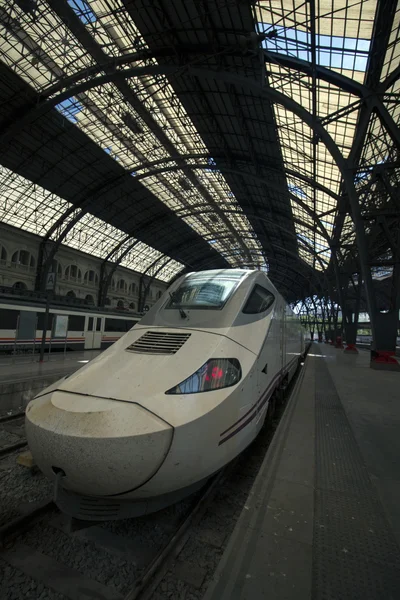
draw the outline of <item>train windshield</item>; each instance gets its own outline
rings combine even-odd
[[[223,272],[219,273],[215,273],[211,274],[194,274],[187,277],[172,295],[166,307],[168,309],[222,309],[231,295],[244,275],[243,273],[231,273],[227,274]]]

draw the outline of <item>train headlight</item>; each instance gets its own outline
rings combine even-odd
[[[177,385],[164,393],[169,394],[187,394],[204,392],[216,390],[232,386],[239,382],[241,378],[241,367],[239,361],[233,358],[223,358],[219,359],[210,359],[204,364],[192,375]]]

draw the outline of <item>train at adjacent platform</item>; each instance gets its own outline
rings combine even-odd
[[[140,319],[141,315],[137,314],[121,313],[86,307],[73,307],[52,305],[50,308],[45,343],[46,352],[51,351],[64,350],[69,351],[73,350],[104,349],[108,347],[133,327]],[[38,352],[40,347],[45,319],[45,305],[33,302],[0,298],[0,354],[18,354]]]
[[[258,434],[272,406],[276,391],[285,387],[293,376],[304,354],[303,330],[299,320],[263,272],[234,269],[191,273],[180,277],[142,319],[115,344],[78,371],[47,388],[28,405],[26,413],[26,429],[29,445],[37,463],[46,476],[54,480],[56,503],[65,513],[82,520],[115,519],[136,516],[157,510],[195,491],[210,477],[244,450]]]

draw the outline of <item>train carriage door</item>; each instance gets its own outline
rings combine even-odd
[[[102,317],[96,317],[95,320],[93,336],[93,345],[92,347],[97,349],[101,347],[101,343],[102,337],[104,330],[104,318]]]
[[[86,316],[85,319],[85,332],[84,330],[85,343],[84,348],[87,349],[93,349],[94,337],[95,321],[95,317],[90,316]]]
[[[87,316],[85,320],[85,349],[96,349],[101,347],[101,343],[102,333],[104,329],[104,318],[100,317],[91,316]]]

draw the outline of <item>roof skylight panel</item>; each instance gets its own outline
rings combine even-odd
[[[10,3],[5,6],[10,19],[10,27],[14,32],[13,36],[15,41],[19,39],[14,45],[14,49],[25,55],[29,54],[29,63],[25,62],[17,68],[22,77],[37,89],[43,89],[56,78],[60,79],[64,75],[72,74],[94,64],[93,58],[87,56],[86,52],[64,24],[50,9],[46,2],[38,0],[34,20],[29,16],[15,3]]]
[[[387,98],[395,101],[385,101],[385,105],[389,113],[390,113],[396,124],[400,124],[400,103],[396,102],[396,98],[388,95],[400,95],[400,78],[394,84],[387,89],[387,94],[388,94]]]
[[[142,103],[144,108],[149,112],[157,125],[162,128],[165,134],[176,147],[179,152],[184,153],[199,147],[200,139],[192,124],[189,132],[185,129],[189,124],[189,120],[187,116],[183,120],[172,108],[172,98],[175,97],[172,89],[167,82],[166,78],[163,78],[162,85],[156,85],[152,77],[146,76],[142,78],[128,81],[128,84],[132,87],[132,91]],[[201,145],[205,151],[205,145]],[[151,61],[156,64],[155,60]]]
[[[195,150],[207,150],[186,114],[184,124],[175,111],[170,110],[173,103],[179,109],[181,114],[185,113],[176,101],[176,96],[165,77],[151,77],[147,76],[133,83],[135,93],[152,116],[154,120],[164,131],[179,152],[183,154]],[[107,35],[112,38],[118,47],[119,51],[124,51],[123,42],[124,36],[119,23],[109,23],[110,15],[106,13],[104,3],[94,1],[91,5],[97,13],[98,20],[106,31]],[[139,32],[128,16],[124,24],[139,36]],[[87,23],[87,27],[93,30],[93,35],[98,35],[99,29],[99,23]],[[188,126],[189,123],[191,132],[185,132],[183,125]],[[207,184],[210,193],[215,196],[215,187],[212,191]],[[196,198],[200,199],[202,195],[198,194]],[[175,130],[178,123],[179,129]],[[143,185],[147,185],[146,180]],[[151,61],[156,64],[155,60]]]
[[[4,167],[2,167],[0,173],[0,193],[2,197],[2,201],[0,204],[0,221],[14,226],[18,226],[25,230],[35,234],[42,235],[57,219],[62,212],[68,207],[68,203],[60,198],[58,202],[54,202],[54,195],[38,186],[34,186],[30,181],[12,172]]]
[[[329,195],[317,189],[315,193],[317,214],[319,215],[323,215],[327,212],[333,209],[335,210],[337,206],[336,200]],[[324,217],[326,221],[334,221],[335,215],[332,213]]]
[[[101,90],[94,88],[76,98],[66,99],[57,108],[62,114],[88,134],[106,152],[127,169],[132,169],[133,163],[137,164],[137,154],[152,155],[157,161],[169,156],[151,130],[141,124],[144,134],[140,137],[127,131],[128,127],[121,117],[121,113],[126,114],[128,106],[116,87],[111,83],[103,86]],[[135,94],[179,152],[208,152],[205,146],[165,77],[146,77],[129,81]],[[120,2],[68,0],[69,5],[93,37],[111,58],[139,46],[145,47],[138,31]],[[24,21],[24,28],[40,41],[49,57],[44,72],[50,76],[40,81],[40,88],[46,87],[54,77],[54,70],[59,78],[92,65],[94,61],[58,18],[47,8],[40,13],[42,21],[37,19],[34,24]],[[157,177],[158,185],[154,192],[171,206],[171,195],[166,188],[176,185],[164,177]],[[212,196],[217,200],[217,195],[223,202],[223,191],[209,178],[206,184]],[[38,85],[39,77],[24,65],[24,73],[31,83]],[[140,116],[135,114],[135,119],[140,123]],[[199,194],[198,202],[205,202]],[[49,60],[54,62],[50,69]],[[118,17],[118,9],[122,10]],[[12,51],[11,45],[7,50]]]
[[[386,79],[399,64],[400,62],[400,5],[398,4],[397,10],[395,14],[393,23],[385,56],[383,68],[382,67],[381,80],[382,82]]]
[[[38,235],[42,236],[47,233],[61,215],[71,206],[68,202],[20,176],[2,167],[0,173],[0,194],[4,200],[0,203],[0,221]],[[104,258],[112,247],[124,238],[127,234],[91,214],[84,214],[69,232],[63,240],[63,244],[97,257]],[[135,270],[142,272],[143,268],[143,258],[137,247],[136,252],[132,251],[131,259],[135,261]],[[154,256],[163,256],[160,252],[141,242],[141,253],[145,253],[150,258]],[[64,227],[74,216],[73,212],[64,222]],[[59,231],[53,233],[52,239],[56,239]]]
[[[34,55],[27,50],[26,45],[18,41],[16,37],[9,33],[9,31],[0,24],[0,48],[1,60],[26,81],[38,90],[42,89],[57,79],[57,76],[50,71],[42,62],[38,61]]]
[[[171,261],[166,264],[162,268],[157,274],[157,278],[163,281],[168,281],[178,274],[183,269],[183,265],[176,261]]]
[[[159,267],[162,263],[163,254],[141,242],[137,242],[124,258],[121,262],[122,265],[140,272],[145,272],[156,260]]]
[[[316,5],[317,16],[316,27],[317,63],[349,75],[359,81],[363,81],[365,73],[376,6],[376,1],[351,5],[342,0],[342,4],[335,3],[334,9],[330,0],[321,0]],[[265,41],[265,49],[310,61],[309,49],[311,40],[306,28],[309,21],[309,15],[304,13],[308,6],[299,1],[289,4],[277,1],[271,2],[267,1],[257,2],[254,10],[259,32],[275,29],[277,36]],[[283,108],[275,105],[275,111],[284,159],[286,164],[304,173],[312,176],[311,165],[312,149],[307,139],[306,127],[298,124],[289,126],[289,120]],[[309,79],[273,63],[269,63],[267,67],[271,84],[310,111]],[[350,102],[355,100],[351,96],[323,82],[319,82],[317,93],[318,117],[328,117],[341,110],[344,114]],[[357,106],[353,113],[339,115],[327,125],[329,132],[346,157],[351,150],[357,119]],[[317,147],[317,181],[338,193],[341,177],[339,170],[321,141]],[[319,197],[318,208],[324,210],[335,205],[334,199],[324,198],[324,203],[317,191],[316,197]]]

